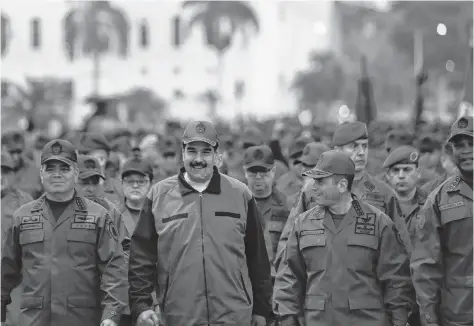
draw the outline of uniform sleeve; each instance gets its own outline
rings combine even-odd
[[[413,251],[410,264],[413,283],[417,294],[417,299],[422,318],[422,325],[438,322],[437,312],[440,304],[440,286],[442,283],[442,260],[443,260],[440,241],[440,230],[439,211],[435,200],[428,198],[416,222],[415,233],[413,239]]]
[[[414,293],[410,278],[409,263],[409,259],[408,254],[393,222],[387,219],[387,223],[381,231],[380,253],[377,265],[377,272],[378,278],[381,283],[384,295],[384,304],[392,319],[392,324],[396,326],[405,326],[407,322],[409,313],[414,306]]]
[[[97,249],[99,258],[97,263],[99,272],[101,276],[101,280],[100,289],[102,293],[102,305],[103,311],[101,320],[110,319],[118,323],[121,315],[127,311],[128,296],[127,289],[127,272],[125,266],[125,261],[122,247],[120,243],[119,234],[112,218],[108,212],[102,219],[100,227],[98,245]]]
[[[12,290],[21,282],[21,270],[22,266],[21,255],[21,247],[19,243],[19,233],[17,228],[14,223],[11,223],[6,232],[6,239],[3,239],[1,267],[1,299],[2,303],[1,312],[1,322],[5,322],[6,318],[6,306],[11,303],[11,299],[10,295]]]
[[[284,321],[291,319],[295,320],[303,315],[303,310],[304,296],[306,289],[306,269],[304,261],[299,250],[299,231],[297,221],[292,224],[289,235],[286,247],[284,250],[284,255],[276,275],[273,297],[273,303],[274,313],[278,316],[279,320]]]
[[[279,266],[282,261],[288,238],[296,218],[298,216],[303,213],[306,209],[306,199],[304,190],[300,192],[290,212],[287,220],[281,234],[277,249],[276,255],[273,263],[276,271],[278,271]]]
[[[158,259],[157,244],[158,240],[158,236],[156,231],[152,209],[152,201],[148,196],[145,200],[144,205],[139,217],[137,224],[131,239],[129,266],[129,280],[130,286],[129,291],[131,311],[135,319],[144,311],[153,309],[153,299],[152,294],[155,290],[155,285],[157,277],[156,272],[156,266]]]
[[[269,318],[271,315],[271,293],[272,289],[271,282],[271,268],[265,243],[263,230],[258,211],[254,198],[252,198],[248,201],[247,218],[247,224],[245,238],[245,250],[250,281],[251,281],[253,293],[253,314]]]

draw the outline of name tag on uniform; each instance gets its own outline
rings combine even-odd
[[[318,229],[316,230],[305,230],[300,232],[300,237],[307,235],[319,235],[324,234],[325,230],[323,229]]]
[[[95,224],[97,219],[97,217],[92,215],[75,215],[74,218],[74,223],[90,223]]]
[[[466,204],[462,201],[459,202],[453,203],[452,203],[439,206],[439,210],[442,211],[450,209],[464,206]]]
[[[40,215],[34,215],[32,216],[24,216],[21,218],[19,227],[20,231],[31,230],[38,229],[42,229],[43,225],[42,220]]]
[[[71,229],[80,229],[95,230],[96,228],[96,224],[94,223],[88,223],[83,222],[79,223],[72,223],[71,225]]]

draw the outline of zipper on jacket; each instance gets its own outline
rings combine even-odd
[[[201,229],[201,235],[202,253],[203,267],[204,275],[204,279],[205,293],[206,301],[207,313],[208,325],[210,322],[210,314],[208,296],[207,280],[206,273],[205,256],[204,241],[203,226],[204,228],[203,217],[203,211],[202,207],[203,205],[202,196],[202,192],[199,193],[200,199],[200,209]]]

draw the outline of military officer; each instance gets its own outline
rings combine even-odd
[[[123,252],[118,240],[118,232],[110,216],[105,208],[76,194],[75,187],[78,178],[77,153],[72,144],[63,140],[53,140],[45,145],[41,158],[41,177],[46,193],[38,199],[19,208],[15,213],[4,243],[2,258],[1,275],[2,322],[5,322],[5,309],[11,301],[10,296],[12,289],[20,284],[22,291],[19,325],[26,326],[76,326],[89,325],[116,326],[127,301],[127,279]]]
[[[291,230],[286,249],[285,262],[278,270],[274,289],[274,309],[280,320],[282,325],[344,326],[349,325],[373,326],[387,325],[405,326],[408,319],[408,313],[414,301],[410,286],[410,279],[407,254],[392,222],[389,217],[351,194],[351,188],[355,173],[355,163],[346,155],[337,151],[328,151],[323,153],[315,168],[306,173],[314,179],[313,191],[316,201],[316,206],[298,217]]]
[[[443,150],[440,159],[440,163],[443,170],[439,177],[432,179],[424,184],[421,189],[428,194],[429,194],[440,185],[447,179],[452,176],[456,176],[459,172],[453,160],[453,148],[451,143],[447,142],[443,146]]]
[[[422,325],[439,326],[472,325],[473,321],[473,150],[473,116],[462,116],[453,123],[448,141],[453,145],[453,159],[459,171],[457,175],[449,178],[430,194],[417,220],[411,258],[411,268],[413,283],[416,290],[419,304]]]

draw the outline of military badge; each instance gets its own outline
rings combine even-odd
[[[412,152],[410,155],[410,161],[415,162],[418,158],[418,153],[416,152]]]
[[[468,120],[464,118],[461,118],[458,122],[458,128],[463,129],[467,128],[468,126]]]
[[[51,151],[53,155],[59,155],[61,153],[62,149],[62,148],[61,144],[57,142],[58,143],[53,144],[51,148]]]
[[[95,169],[96,167],[94,160],[86,160],[84,163],[86,169]]]
[[[205,125],[203,123],[199,123],[196,127],[196,132],[200,134],[203,134],[206,130]]]
[[[109,233],[114,240],[117,241],[118,241],[118,236],[119,236],[113,221],[112,220],[109,214],[107,214],[106,217],[106,223],[105,221],[106,228]]]
[[[374,186],[371,182],[367,181],[363,183],[365,184],[364,185],[369,191],[373,191],[375,188],[375,184]]]
[[[262,150],[258,149],[256,150],[255,150],[254,154],[254,158],[255,160],[259,160],[263,159],[264,154],[263,154]]]

